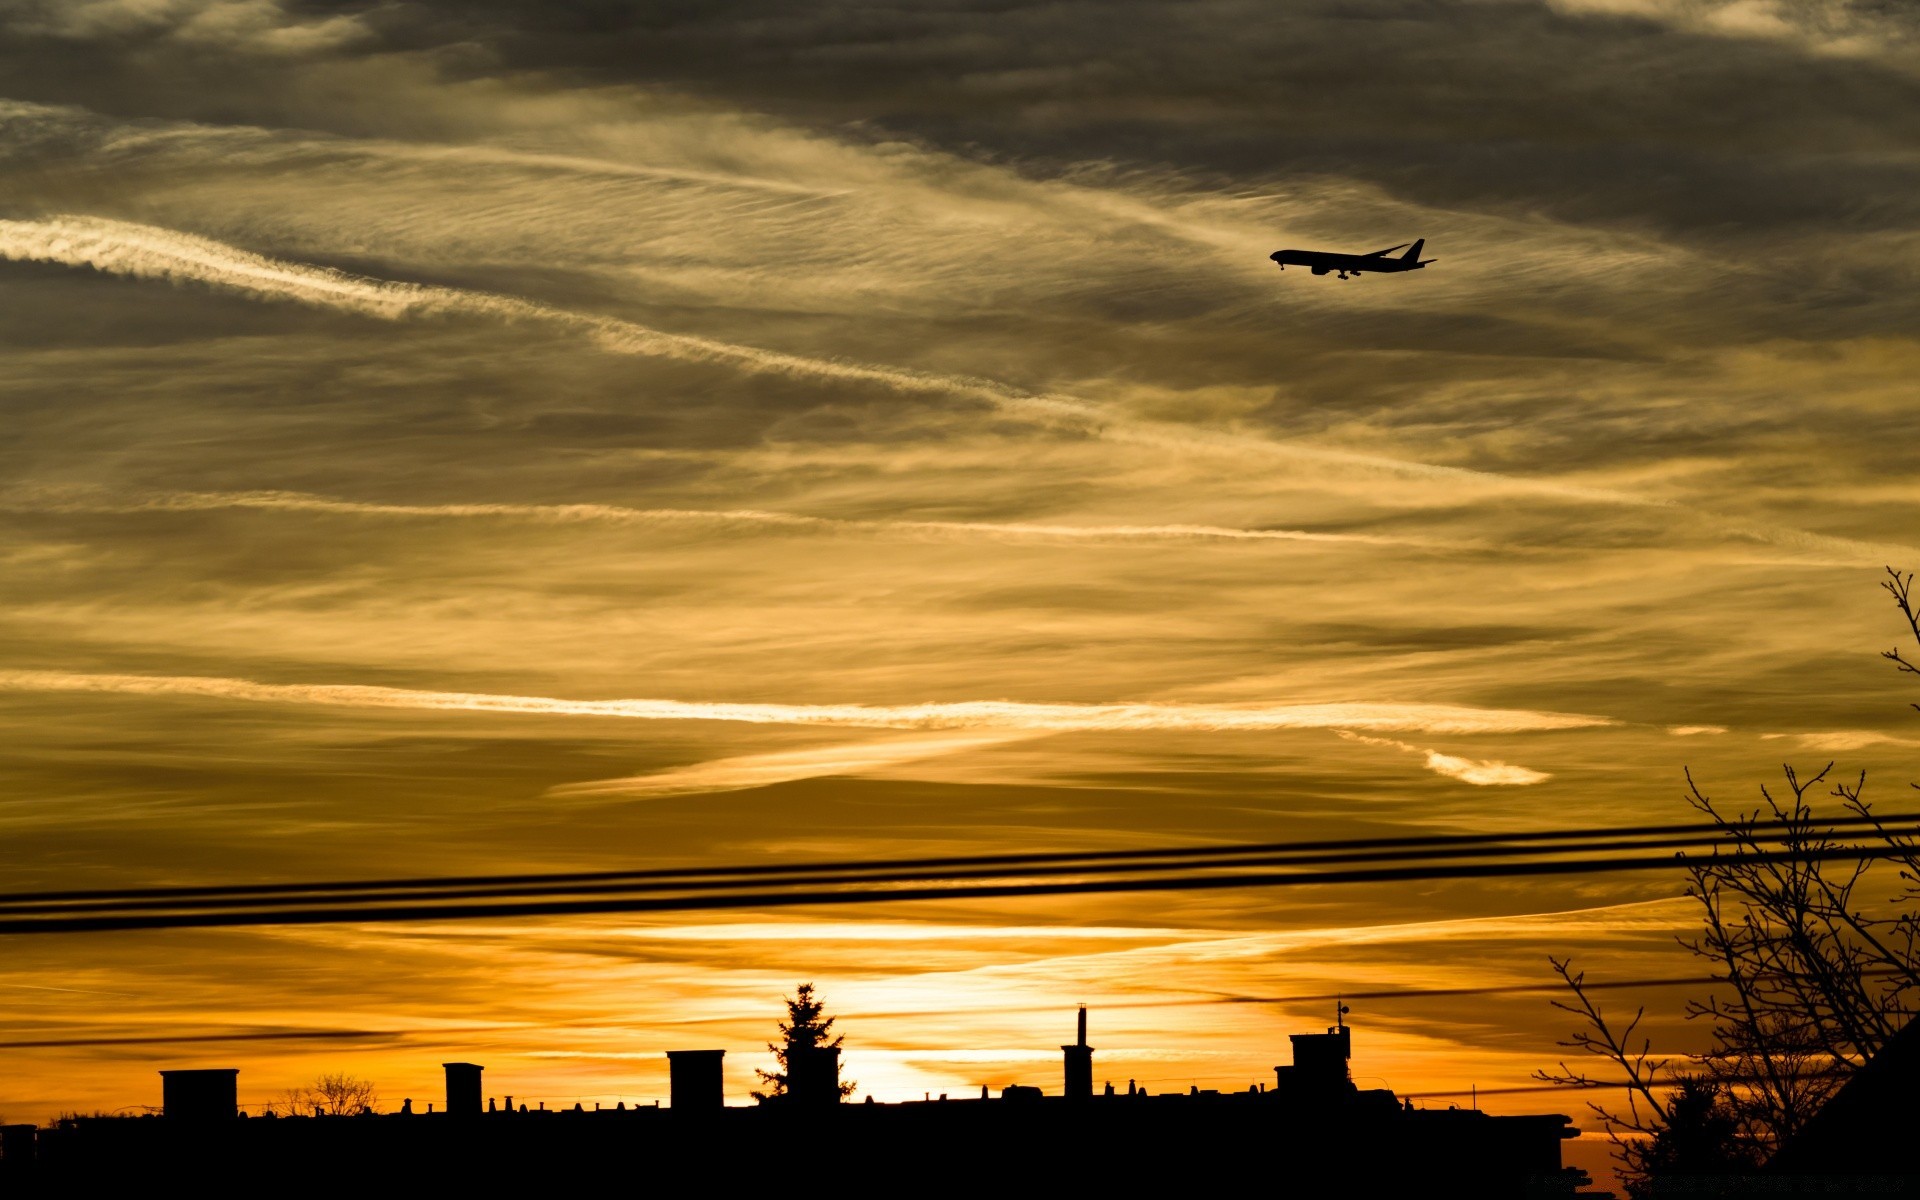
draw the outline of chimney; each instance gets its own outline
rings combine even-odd
[[[724,1049],[668,1051],[670,1074],[670,1109],[675,1112],[716,1112],[724,1107],[723,1061]]]
[[[175,1120],[207,1121],[234,1119],[237,1115],[237,1069],[198,1069],[194,1070],[163,1070],[163,1116]]]
[[[0,1125],[0,1165],[0,1177],[10,1174],[17,1178],[24,1175],[29,1171],[36,1156],[37,1127],[30,1124]]]
[[[1065,1093],[1066,1098],[1073,1101],[1088,1100],[1092,1095],[1092,1076],[1091,1063],[1093,1048],[1086,1044],[1086,1007],[1081,1005],[1078,1014],[1078,1041],[1072,1045],[1063,1046]]]
[[[792,1103],[809,1107],[837,1105],[841,1101],[838,1060],[840,1052],[839,1047],[788,1045],[787,1053],[788,1094]]]
[[[456,1117],[477,1117],[481,1111],[482,1079],[483,1066],[475,1064],[459,1062],[443,1064],[446,1084],[446,1113]]]

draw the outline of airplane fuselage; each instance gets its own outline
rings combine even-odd
[[[1390,250],[1366,254],[1354,254],[1294,249],[1275,251],[1269,258],[1283,269],[1288,265],[1308,267],[1315,276],[1337,271],[1341,278],[1367,273],[1397,273],[1424,268],[1431,260],[1420,260],[1419,254],[1424,245],[1424,239],[1413,244],[1408,253],[1389,258]]]

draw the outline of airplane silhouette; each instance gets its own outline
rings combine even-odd
[[[1340,280],[1364,273],[1393,273],[1419,269],[1436,260],[1420,260],[1419,256],[1424,246],[1424,238],[1413,243],[1400,245],[1362,255],[1291,249],[1277,251],[1269,257],[1283,269],[1288,265],[1307,266],[1316,277],[1337,270]],[[1406,249],[1406,253],[1396,258],[1387,257],[1392,251]]]

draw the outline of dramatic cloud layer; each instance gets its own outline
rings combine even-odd
[[[1914,777],[1912,693],[1876,656],[1900,635],[1878,572],[1918,566],[1912,380],[1920,370],[1920,20],[1888,4],[1598,0],[796,3],[621,5],[255,0],[0,0],[0,827],[5,890],[1153,846],[1565,827],[1684,819],[1682,765],[1721,802],[1746,803],[1783,757],[1859,771],[1887,798]],[[849,1069],[882,1098],[1036,1081],[1076,1001],[1092,1001],[1103,1069],[1167,1090],[1248,1084],[1338,995],[1365,991],[1355,1071],[1411,1092],[1522,1085],[1565,1030],[1538,992],[1457,993],[1546,983],[1549,952],[1628,978],[1681,977],[1679,879],[1630,877],[948,907],[641,924],[617,920],[132,936],[7,947],[0,1112],[15,1120],[144,1101],[162,1065],[236,1065],[254,1101],[322,1070],[361,1069],[393,1096],[430,1089],[435,1063],[473,1051],[533,1100],[653,1099],[667,1048],[728,1044],[740,1094],[783,990],[810,978],[847,1014]],[[1435,264],[1412,275],[1340,281],[1271,267],[1281,246],[1366,250],[1423,237]],[[1654,1034],[1691,1045],[1675,992],[1650,993]]]

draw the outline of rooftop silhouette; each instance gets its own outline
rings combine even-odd
[[[1386,1089],[1359,1089],[1348,1072],[1354,1037],[1341,1004],[1326,1031],[1292,1035],[1292,1062],[1242,1092],[1198,1088],[1157,1094],[1133,1080],[1094,1089],[1096,1049],[1088,1043],[1088,1011],[1078,1010],[1074,1041],[1063,1045],[1058,1092],[1029,1084],[901,1103],[843,1100],[838,1047],[816,1007],[794,1011],[780,1089],[763,1103],[727,1105],[721,1047],[668,1051],[671,1094],[668,1106],[550,1109],[488,1091],[481,1063],[445,1062],[445,1101],[422,1112],[408,1098],[396,1114],[247,1115],[236,1102],[236,1070],[166,1070],[158,1115],[69,1118],[46,1130],[8,1126],[0,1175],[25,1192],[75,1193],[192,1179],[202,1188],[307,1184],[311,1173],[380,1182],[379,1189],[450,1184],[560,1189],[607,1177],[682,1191],[794,1168],[791,1152],[809,1146],[839,1187],[905,1191],[1040,1185],[1133,1190],[1143,1185],[1262,1187],[1290,1181],[1310,1195],[1335,1184],[1379,1195],[1453,1184],[1488,1198],[1575,1194],[1586,1176],[1562,1163],[1561,1142],[1577,1133],[1565,1115],[1495,1116],[1468,1107],[1418,1108]]]

